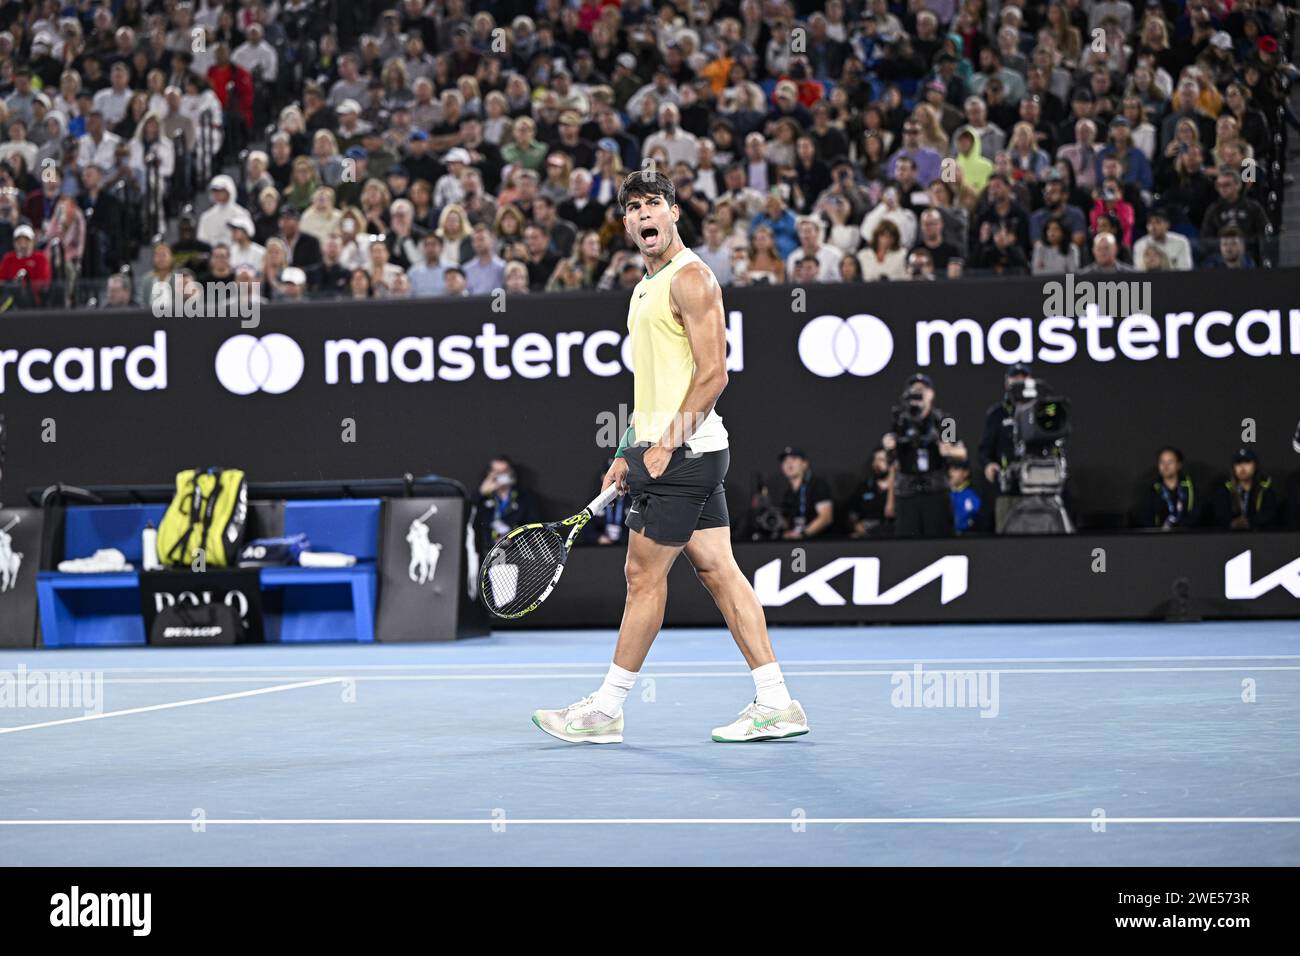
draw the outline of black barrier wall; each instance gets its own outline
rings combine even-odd
[[[617,419],[632,401],[632,379],[623,360],[627,295],[581,293],[511,297],[495,312],[490,299],[266,306],[256,328],[241,328],[239,319],[155,318],[148,311],[13,315],[0,322],[0,400],[11,431],[2,499],[16,505],[26,488],[51,483],[134,483],[167,481],[179,469],[209,462],[242,467],[257,480],[352,478],[435,471],[475,486],[489,456],[509,453],[553,517],[587,499],[619,433]],[[1300,269],[1239,274],[1209,273],[1131,276],[1138,285],[1100,291],[1120,305],[1114,318],[1086,307],[1082,282],[1011,280],[813,286],[803,292],[782,286],[726,291],[731,381],[718,406],[732,437],[731,507],[738,517],[747,506],[755,472],[774,476],[778,448],[798,443],[840,494],[852,488],[883,431],[908,373],[921,368],[936,380],[939,407],[956,419],[959,436],[975,449],[985,409],[1000,397],[1002,365],[1024,359],[1072,400],[1071,487],[1078,515],[1126,513],[1149,481],[1155,452],[1165,442],[1181,446],[1201,479],[1224,471],[1249,419],[1264,471],[1280,479],[1298,462],[1289,444],[1300,410]],[[1045,303],[1074,317],[1044,316]]]
[[[958,539],[869,542],[743,543],[735,548],[740,568],[753,583],[769,624],[932,623],[1097,620],[1175,620],[1300,617],[1300,535],[1278,532],[1239,534],[1149,532],[1126,535]],[[535,612],[519,620],[493,624],[496,628],[609,627],[621,620],[625,595],[621,547],[575,549],[556,594]],[[679,560],[670,573],[667,626],[719,626],[722,616],[685,561]]]

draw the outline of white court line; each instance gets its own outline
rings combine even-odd
[[[315,680],[207,697],[87,715],[83,716],[12,727],[0,727],[0,735],[47,727],[85,722],[148,712],[158,711],[249,697],[326,684],[339,683],[347,678],[329,677]]]
[[[205,826],[383,826],[399,827],[420,826],[531,826],[722,825],[778,825],[787,827],[796,824],[890,826],[905,825],[1092,825],[1102,820],[1107,825],[1131,825],[1246,824],[1289,825],[1300,824],[1300,816],[1256,817],[927,817],[800,818],[793,815],[789,817],[759,818],[555,818],[354,818],[217,819],[209,818],[0,820],[0,826],[24,827],[69,826],[182,826],[191,828],[199,821]]]
[[[608,662],[557,662],[475,663],[322,664],[282,665],[245,665],[106,667],[79,667],[79,669],[105,673],[149,673],[299,671],[319,672],[331,670],[351,672],[370,670],[474,670],[552,668],[608,668]],[[949,658],[783,659],[786,666],[829,666],[903,663],[907,664],[1012,663],[1050,664],[1055,663],[1137,663],[1183,661],[1300,660],[1300,654],[1292,655],[1231,655],[1123,656],[1040,658]],[[739,662],[733,659],[724,661],[657,661],[655,667],[735,667]],[[0,665],[5,663],[4,655],[0,655]],[[67,669],[50,667],[43,670]]]
[[[1271,665],[1265,666],[1189,667],[1021,668],[1003,668],[927,669],[926,674],[963,674],[978,670],[1001,675],[1020,674],[1040,675],[1132,673],[1198,673],[1300,671],[1300,665]],[[455,674],[339,675],[321,680],[368,682],[421,682],[585,679],[593,676],[588,673],[539,673],[517,674],[490,673],[486,674]],[[255,683],[262,681],[294,680],[290,675],[273,676],[227,677],[163,677],[105,678],[104,685],[163,684]],[[890,676],[911,673],[910,669],[877,670],[784,671],[785,677],[845,677]],[[749,678],[749,671],[729,672],[640,672],[638,678],[667,679]]]

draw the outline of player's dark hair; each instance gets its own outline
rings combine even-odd
[[[1184,461],[1184,455],[1180,449],[1171,445],[1166,445],[1159,450],[1157,454],[1157,459],[1166,452],[1173,454],[1181,468]]]
[[[626,177],[619,190],[618,201],[620,207],[625,209],[628,202],[634,198],[644,198],[661,195],[669,206],[676,204],[676,187],[670,178],[657,170],[643,169],[632,173]]]

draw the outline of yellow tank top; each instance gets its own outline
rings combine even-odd
[[[670,297],[671,278],[686,264],[702,261],[693,251],[684,248],[674,256],[666,266],[652,276],[645,276],[634,289],[629,307],[628,324],[635,384],[633,422],[636,440],[640,442],[656,442],[673,421],[689,388],[695,365],[686,331],[673,315]],[[714,408],[685,443],[692,452],[716,451],[727,447],[728,435],[721,418]]]

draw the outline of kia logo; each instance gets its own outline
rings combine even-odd
[[[826,378],[837,377],[847,372],[858,377],[872,376],[886,367],[891,359],[894,345],[892,335],[884,322],[873,315],[859,314],[847,318],[831,315],[818,316],[808,323],[799,335],[798,348],[800,358],[806,368],[816,375]]]
[[[251,335],[237,335],[223,343],[216,354],[215,369],[218,380],[229,391],[238,395],[247,395],[262,391],[272,394],[281,394],[290,390],[301,380],[304,370],[304,354],[297,342],[285,334],[273,333],[259,338]]]

